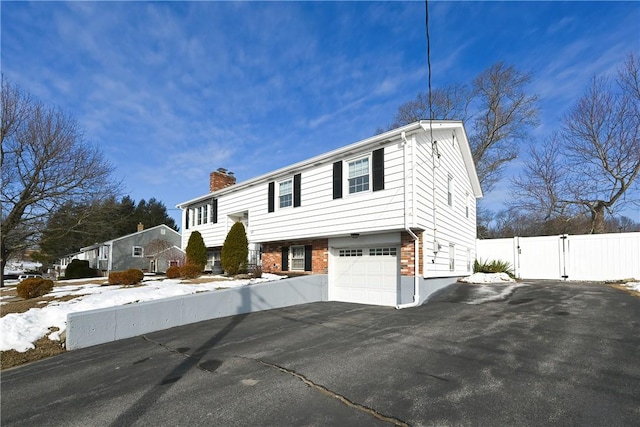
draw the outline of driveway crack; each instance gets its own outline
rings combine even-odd
[[[384,422],[390,423],[396,426],[407,427],[411,425],[397,418],[383,414],[372,408],[363,405],[353,401],[341,394],[335,392],[322,385],[316,383],[299,373],[287,368],[258,359],[243,357],[242,358],[253,360],[267,367],[274,368],[282,372],[290,375],[298,379],[310,387],[327,396],[335,398],[344,404],[350,407],[368,414]]]

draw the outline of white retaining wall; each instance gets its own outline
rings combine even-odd
[[[67,314],[66,349],[72,350],[141,335],[147,333],[211,319],[314,302],[327,301],[328,286],[327,275],[311,275],[301,277],[210,292],[206,292],[158,300],[75,313]]]
[[[530,237],[516,237],[509,239],[476,240],[477,259],[492,260],[499,259],[512,263],[516,277],[524,279],[556,279],[606,281],[633,278],[640,281],[640,233],[624,233]]]

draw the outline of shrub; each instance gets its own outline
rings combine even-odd
[[[19,297],[26,299],[35,298],[46,294],[50,292],[53,288],[53,281],[48,279],[40,278],[30,278],[24,280],[17,285],[16,291]]]
[[[190,235],[187,246],[185,250],[186,254],[186,264],[190,264],[195,265],[200,267],[200,271],[203,271],[207,263],[207,250],[201,235],[199,231],[194,231]]]
[[[498,260],[488,260],[484,261],[480,260],[474,260],[474,267],[473,269],[474,273],[499,273],[503,272],[507,274],[512,278],[515,277],[510,263],[506,261]]]
[[[120,272],[114,271],[109,274],[108,283],[111,285],[115,285],[119,284],[125,286],[130,286],[141,282],[144,278],[144,274],[141,270],[137,269],[130,269]]]
[[[176,266],[170,266],[167,270],[165,274],[168,279],[175,279],[181,277],[181,271],[180,267]]]
[[[235,275],[246,269],[248,254],[248,242],[244,226],[241,222],[236,222],[231,228],[224,242],[221,253],[221,264],[224,271],[230,275]]]
[[[254,278],[261,278],[263,273],[262,268],[260,265],[254,265],[251,272],[251,276]]]
[[[98,271],[89,267],[89,261],[85,260],[73,259],[67,267],[65,271],[65,279],[75,279],[96,277],[99,276]]]
[[[192,264],[187,264],[181,267],[180,268],[180,276],[189,279],[193,279],[197,278],[201,275],[203,270],[200,266]]]

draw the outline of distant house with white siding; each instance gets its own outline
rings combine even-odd
[[[419,121],[237,184],[235,176],[222,168],[210,174],[210,193],[177,205],[182,209],[182,248],[186,247],[190,234],[196,230],[200,232],[208,249],[209,268],[215,271],[219,264],[220,251],[228,231],[237,220],[244,223],[252,251],[265,272],[306,272],[311,280],[326,282],[329,300],[392,306],[403,306],[423,303],[432,292],[470,273],[475,255],[476,221],[476,201],[482,194],[464,127],[460,121]]]

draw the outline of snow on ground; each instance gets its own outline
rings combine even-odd
[[[507,274],[505,273],[475,273],[470,276],[458,279],[459,282],[468,283],[478,284],[487,283],[515,282],[516,281]]]
[[[494,301],[501,301],[507,299],[518,287],[529,286],[525,284],[515,283],[515,280],[505,273],[475,273],[470,276],[458,279],[458,282],[477,285],[470,290],[470,300],[464,303],[474,305]]]
[[[202,292],[213,291],[217,289],[237,287],[281,279],[284,277],[265,273],[260,279],[231,280],[221,277],[215,277],[216,281],[194,284],[180,283],[180,279],[145,279],[144,286],[134,287],[108,286],[102,286],[98,284],[73,284],[74,281],[64,281],[70,285],[57,286],[46,296],[59,297],[70,295],[79,295],[79,297],[68,301],[53,301],[41,308],[33,308],[24,313],[11,313],[0,318],[0,352],[12,349],[22,352],[34,348],[34,342],[46,335],[52,340],[60,340],[60,334],[66,330],[67,313],[71,313],[159,299]],[[49,328],[59,328],[56,332],[51,332]]]
[[[621,285],[623,286],[637,292],[640,292],[640,281],[636,282],[628,282]]]

